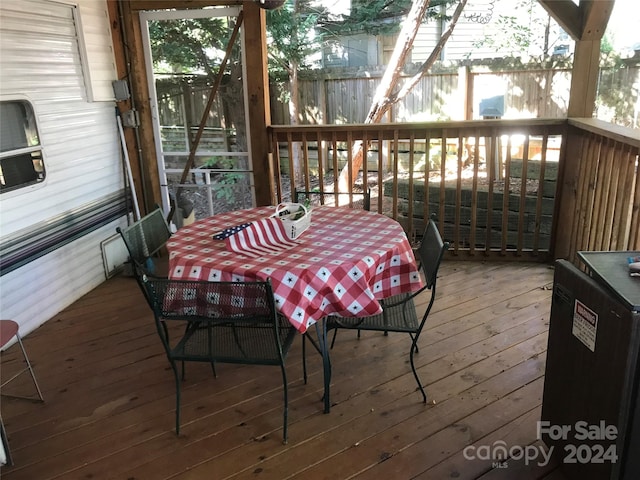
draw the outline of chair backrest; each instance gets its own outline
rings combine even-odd
[[[172,234],[161,210],[162,209],[158,208],[131,225],[123,229],[119,227],[116,229],[123,239],[130,256],[131,261],[136,265],[133,266],[149,273],[154,273],[153,268],[153,264],[149,263],[151,257],[157,253],[165,244]]]
[[[294,202],[299,203],[304,203],[307,199],[312,206],[327,205],[340,206],[347,206],[351,208],[359,208],[369,211],[371,207],[370,197],[371,197],[370,188],[362,193],[308,191],[294,190]]]
[[[169,345],[167,330],[163,325],[170,321],[188,322],[185,332],[195,329],[205,331],[209,339],[194,342],[184,354],[186,360],[211,360],[230,363],[251,363],[280,364],[283,360],[283,347],[286,343],[286,349],[290,345],[291,325],[287,320],[277,315],[271,282],[215,282],[160,279],[143,276],[142,280],[149,296],[156,321],[157,328],[169,356],[175,356],[176,349]]]
[[[166,320],[198,317],[209,320],[224,321],[228,320],[236,322],[241,319],[249,319],[253,322],[271,322],[275,316],[275,302],[270,281],[260,282],[224,282],[176,280],[153,278],[143,275],[143,281],[153,301],[153,307],[158,316]]]
[[[427,288],[432,288],[435,284],[439,267],[445,252],[449,247],[449,243],[443,241],[436,224],[434,220],[430,219],[426,226],[425,231],[418,250],[419,260],[425,276]]]

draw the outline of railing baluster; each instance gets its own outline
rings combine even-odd
[[[462,184],[463,164],[462,160],[463,148],[462,134],[458,133],[457,138],[457,153],[456,176],[455,204],[454,223],[454,236],[456,243],[467,246],[462,239],[461,224],[462,194]],[[470,242],[467,239],[467,244]]]
[[[325,159],[324,155],[326,150],[325,149],[325,142],[322,138],[319,130],[317,134],[318,164],[318,176],[320,180],[321,188],[322,191],[322,180],[325,176]]]
[[[400,220],[410,236],[420,232],[431,214],[436,213],[443,236],[452,243],[451,254],[484,257],[521,257],[547,260],[556,248],[562,257],[574,259],[577,250],[640,248],[640,183],[637,159],[640,142],[626,131],[610,130],[597,121],[532,119],[505,122],[498,120],[408,124],[270,126],[276,200],[280,201],[285,193],[282,183],[286,177],[280,168],[288,165],[291,188],[295,188],[296,180],[307,189],[313,188],[316,179],[314,144],[317,149],[319,189],[345,190],[354,198],[354,184],[339,185],[339,173],[345,159],[348,177],[359,178],[353,164],[356,158],[353,146],[362,143],[362,188],[366,190],[371,182],[374,210]],[[565,203],[551,209],[547,183],[554,180],[556,170],[560,175],[557,191]],[[521,180],[516,183],[516,161],[511,152],[523,148]],[[302,146],[301,161],[296,163],[293,158],[295,143]],[[529,195],[527,189],[530,182],[538,182],[537,192]],[[369,163],[368,152],[370,147],[378,150]],[[332,183],[324,183],[331,169],[334,174]],[[370,168],[375,163],[376,175],[369,178]],[[486,165],[480,164],[481,151],[486,157]],[[419,154],[424,148],[424,166],[417,167],[423,159]],[[518,132],[525,132],[524,141],[518,140]],[[503,189],[499,191],[496,181],[503,181]],[[510,196],[511,188],[520,192]],[[505,135],[506,148],[500,144]],[[472,179],[465,174],[473,170]],[[439,167],[432,164],[439,158]]]
[[[294,145],[291,132],[287,133],[287,146],[289,169],[289,174],[290,190],[292,193],[295,189],[295,181],[296,177],[294,157],[293,149]]]
[[[528,168],[529,151],[530,141],[530,136],[527,134],[524,141],[522,161],[522,168],[520,188],[518,220],[517,237],[517,250],[516,248],[517,255],[522,255],[524,243],[524,231],[526,227],[525,222],[525,216],[527,212],[527,190]],[[504,191],[505,195],[508,194],[508,191]]]
[[[608,179],[611,166],[608,160],[610,157],[610,148],[609,141],[601,137],[597,137],[601,147],[597,159],[595,184],[593,192],[593,200],[592,215],[589,232],[589,250],[602,250],[602,222],[605,221],[605,209],[603,202],[607,197]]]
[[[367,131],[363,131],[362,138],[363,146],[362,145],[363,152],[363,162],[362,166],[363,176],[363,195],[365,195],[368,189],[368,160],[369,140]],[[363,203],[364,201],[364,196],[363,197]]]
[[[510,134],[507,139],[506,154],[504,164],[505,174],[504,172],[503,186],[502,209],[502,224],[501,247],[501,253],[506,256],[508,245],[508,240],[507,236],[510,219],[509,216],[510,192],[510,186],[512,158],[511,147],[512,149],[512,137]]]
[[[446,225],[446,212],[445,208],[446,198],[446,186],[445,182],[446,176],[446,162],[447,160],[446,143],[447,134],[446,129],[443,129],[441,134],[440,143],[441,148],[440,169],[439,208],[439,217],[443,223],[443,232],[446,240],[454,240],[453,243],[455,253],[457,254],[460,247],[459,243],[456,238],[449,238],[444,225]]]
[[[479,208],[478,201],[479,165],[479,144],[480,138],[478,130],[474,129],[474,134],[473,167],[474,174],[472,184],[472,190],[470,220],[470,244],[469,246],[471,255],[475,255],[477,246],[476,233],[478,227],[477,220],[477,213]]]
[[[347,135],[346,147],[347,155],[347,166],[348,178],[353,178],[353,154],[352,149],[353,143],[353,132],[348,130]],[[353,186],[352,182],[348,182],[347,189],[345,193],[349,193],[348,198],[350,206],[352,205],[353,199]],[[335,204],[340,206],[340,195],[338,195],[338,192],[343,190],[336,189],[334,198],[335,198]],[[362,146],[364,156],[364,143]],[[363,167],[365,160],[363,157]]]
[[[431,184],[430,180],[431,170],[431,134],[428,128],[425,133],[425,154],[424,171],[423,194],[423,222],[422,227],[427,224],[431,214],[430,201],[430,188]],[[443,218],[439,218],[440,222],[442,222]],[[440,232],[443,232],[442,228]]]
[[[305,188],[306,192],[310,190],[310,172],[308,150],[308,145],[306,133],[303,133],[302,140],[302,146],[303,160],[304,172],[302,172],[304,180]]]
[[[626,244],[625,239],[629,237],[628,227],[630,223],[631,217],[633,199],[634,169],[636,161],[636,155],[633,154],[630,146],[624,145],[621,152],[622,162],[617,199],[616,197],[615,216],[613,227],[611,247],[615,250],[623,250],[632,249]]]
[[[640,249],[640,163],[639,159],[640,153],[640,149],[635,149],[635,164],[636,168],[635,173],[635,191],[632,209],[632,212],[630,224],[630,234],[628,249]]]
[[[393,193],[392,197],[393,203],[391,215],[392,218],[397,219],[398,217],[398,185],[399,163],[399,155],[398,134],[398,130],[394,128],[393,133],[393,142],[391,147],[391,151],[393,155],[393,165],[392,169],[393,175],[393,187],[392,191]]]
[[[497,171],[495,161],[498,157],[498,151],[497,147],[498,143],[498,134],[495,128],[491,128],[491,141],[489,158],[486,164],[487,166],[488,191],[487,198],[487,210],[485,250],[485,254],[489,254],[492,248],[492,236],[493,214],[493,203],[494,187],[496,179],[496,175],[501,175],[501,172]],[[509,192],[503,192],[503,195],[507,194]],[[503,231],[503,235],[507,234]]]
[[[333,191],[338,193],[339,189],[339,174],[340,170],[339,165],[339,158],[337,137],[337,133],[335,130],[332,134],[332,140],[333,162]],[[324,191],[324,187],[322,179],[320,179],[320,191],[322,192]]]
[[[619,177],[620,159],[618,155],[618,145],[613,139],[607,142],[608,148],[608,153],[606,161],[606,176],[604,180],[605,184],[602,200],[602,226],[599,230],[602,237],[600,242],[601,250],[610,250],[611,246],[611,240],[612,226],[614,215],[615,199],[618,179]]]
[[[408,234],[410,239],[414,237],[415,230],[414,229],[414,203],[415,199],[414,182],[415,138],[415,133],[411,132],[409,136],[409,161],[408,168],[409,172],[408,185],[408,194],[407,223],[406,231]]]
[[[540,169],[538,177],[538,185],[536,202],[534,231],[533,246],[532,250],[534,254],[538,254],[540,247],[541,228],[543,211],[544,191],[546,183],[546,170],[547,152],[549,136],[547,129],[546,128],[543,134],[541,155],[540,164]]]

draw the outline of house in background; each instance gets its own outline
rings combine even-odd
[[[442,75],[446,98],[433,109],[433,103],[424,99],[430,96],[431,90],[419,84],[412,93],[419,97],[408,109],[400,103],[394,114],[396,121],[466,120],[488,118],[566,117],[571,87],[571,74],[576,42],[542,5],[552,3],[532,0],[470,0],[440,55],[439,61],[423,79]],[[595,117],[612,123],[638,128],[638,110],[627,104],[640,102],[638,56],[634,56],[633,43],[640,25],[640,19],[627,14],[632,0],[618,0],[613,6],[604,44],[611,47],[614,54],[625,60],[601,70]],[[366,81],[380,78],[392,53],[397,35],[359,33],[327,40],[322,63],[328,83],[340,80],[360,79],[361,87],[344,87],[363,95],[356,96],[354,116],[358,122],[367,114],[367,99],[372,96]],[[428,19],[420,28],[412,48],[405,74],[410,77],[429,57],[443,32],[448,28],[447,21]],[[348,13],[349,1],[319,0],[327,8],[338,13]],[[300,78],[318,82],[321,75],[311,74]],[[621,91],[622,101],[607,94],[611,91]],[[514,60],[522,63],[524,67],[511,67]],[[448,73],[457,78],[453,81],[444,79]],[[517,42],[513,39],[516,35],[526,36]],[[514,31],[510,37],[499,32]],[[500,63],[502,59],[511,59],[510,63]],[[327,112],[333,112],[336,108],[328,107]],[[455,5],[447,11],[450,16]],[[492,108],[484,108],[489,102]]]
[[[574,43],[558,24],[537,1],[531,1],[529,10],[525,4],[514,10],[514,0],[470,0],[440,55],[440,60],[444,62],[457,62],[467,60],[489,59],[509,57],[516,55],[535,56],[572,53]],[[374,35],[363,33],[328,40],[323,55],[322,67],[360,67],[387,64],[392,53],[397,35]],[[415,40],[409,61],[420,65],[427,60],[441,36],[449,28],[449,23],[444,19],[429,19],[422,24]],[[486,39],[493,37],[497,29],[505,29],[505,18],[511,18],[520,25],[526,25],[534,34],[539,35],[540,41],[531,43],[527,52],[520,52],[520,45],[513,44],[497,44]],[[333,11],[344,12],[349,2],[338,2],[334,0],[322,0],[322,4]],[[446,12],[451,15],[455,4]],[[390,18],[389,22],[397,22],[397,19]]]

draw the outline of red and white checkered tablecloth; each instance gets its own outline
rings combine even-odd
[[[215,215],[178,230],[168,241],[170,279],[181,279],[217,281],[251,281],[271,279],[277,307],[301,333],[326,315],[334,313],[347,317],[360,317],[378,314],[382,310],[377,300],[405,292],[414,292],[423,285],[410,244],[401,226],[394,220],[383,215],[363,210],[322,206],[313,208],[311,226],[296,240],[298,246],[278,253],[255,258],[228,251],[223,240],[214,240],[213,235],[227,228],[266,217],[274,213],[274,207],[261,207]]]

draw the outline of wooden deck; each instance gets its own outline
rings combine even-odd
[[[408,362],[409,339],[406,335],[365,333],[359,341],[354,332],[340,332],[333,352],[332,413],[322,414],[322,371],[320,355],[309,351],[309,384],[302,384],[301,342],[295,343],[287,362],[290,387],[289,444],[282,445],[282,393],[280,372],[272,367],[219,365],[215,380],[208,365],[188,365],[183,394],[181,437],[174,435],[174,380],[152,322],[151,314],[133,278],[117,277],[109,280],[25,338],[24,343],[34,365],[46,402],[42,404],[3,397],[1,407],[15,465],[1,469],[0,474],[5,480],[85,479],[314,479],[325,478],[338,479],[563,479],[555,464],[543,466],[510,460],[496,469],[490,460],[466,460],[463,450],[469,445],[490,447],[502,440],[509,447],[536,444],[536,423],[540,414],[553,269],[539,264],[461,262],[446,260],[441,269],[437,298],[416,358],[430,403],[421,403]],[[3,377],[16,368],[21,353],[15,345],[1,355]],[[27,375],[6,391],[29,393],[31,386]]]

